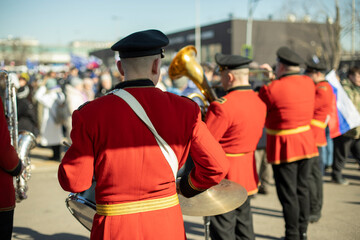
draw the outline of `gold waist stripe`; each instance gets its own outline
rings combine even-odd
[[[145,200],[133,202],[106,205],[100,204],[96,204],[96,208],[97,214],[105,216],[123,215],[158,210],[168,208],[175,206],[179,204],[179,202],[177,194],[174,195],[167,197],[156,199]]]
[[[303,132],[310,130],[310,125],[306,125],[291,129],[285,129],[275,130],[266,128],[266,130],[267,134],[272,135],[286,135],[295,134]]]
[[[324,129],[326,128],[327,124],[321,121],[314,119],[311,120],[311,125]]]
[[[226,153],[226,156],[232,157],[236,157],[245,155],[247,153],[240,153],[234,154],[230,153]]]

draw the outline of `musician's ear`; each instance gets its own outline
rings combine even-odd
[[[123,70],[121,61],[117,61],[117,67],[121,75],[124,76],[124,70]]]
[[[152,67],[152,73],[155,74],[155,75],[160,73],[160,68],[161,60],[160,58],[156,58],[153,62]]]
[[[234,74],[229,71],[227,74],[228,75],[229,83],[232,83],[235,79],[235,78]]]

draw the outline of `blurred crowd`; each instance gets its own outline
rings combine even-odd
[[[53,150],[52,160],[60,160],[62,151],[64,150],[63,141],[67,142],[71,144],[70,136],[71,128],[71,113],[83,104],[94,99],[104,95],[117,83],[121,81],[121,77],[118,72],[111,71],[111,69],[105,68],[86,69],[86,71],[81,71],[75,67],[70,67],[68,71],[60,71],[36,72],[32,71],[24,72],[9,72],[9,78],[11,78],[17,90],[17,105],[18,129],[30,131],[36,136],[39,147],[47,147]],[[2,84],[1,94],[3,101],[5,101],[4,88]]]
[[[39,71],[34,71],[12,72],[10,74],[14,81],[17,87],[18,129],[32,132],[37,138],[38,147],[52,148],[53,152],[52,160],[60,161],[62,152],[67,149],[63,142],[71,144],[70,134],[72,125],[71,120],[71,113],[86,102],[102,96],[111,90],[115,85],[123,80],[123,76],[120,75],[118,71],[102,66],[82,71],[72,65],[68,70],[43,72]],[[191,95],[193,100],[198,103],[204,112],[207,110],[205,105],[206,100],[196,83],[185,76],[172,81],[167,71],[169,66],[164,65],[161,69],[161,73],[160,80],[156,87],[160,88],[161,90],[171,92],[178,95],[187,96]],[[208,62],[200,64],[205,76],[210,86],[214,91],[217,97],[225,96],[226,92],[223,89],[219,70],[215,63]],[[257,90],[274,76],[272,72],[274,67],[260,65],[253,61],[250,67],[256,71],[251,71],[249,77],[253,90]],[[339,72],[338,76],[340,81],[346,78],[346,72],[343,67]],[[3,93],[1,93],[3,100],[5,99]],[[259,149],[263,149],[260,144]]]

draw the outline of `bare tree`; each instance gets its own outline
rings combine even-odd
[[[336,70],[337,70],[338,67],[340,62],[342,49],[341,48],[340,36],[341,34],[340,15],[340,11],[339,7],[338,0],[336,0],[336,7],[335,5],[336,11],[336,15],[334,23],[331,27],[329,23],[327,23],[328,25],[329,33],[330,33],[332,37],[332,41],[330,41],[330,47],[331,45],[333,55],[332,60],[332,68]]]
[[[307,16],[318,22],[324,22],[322,17],[326,17],[325,23],[327,27],[317,26],[317,30],[321,41],[318,45],[313,45],[309,44],[309,51],[315,54],[326,62],[329,68],[338,69],[341,58],[343,46],[341,44],[346,37],[350,34],[352,29],[351,20],[351,12],[352,8],[350,0],[342,1],[340,6],[338,0],[335,0],[335,11],[328,9],[328,6],[324,5],[324,2],[312,0],[299,1],[289,0],[284,3],[282,7],[282,17],[287,16],[290,14],[294,15],[298,21],[305,20]],[[357,15],[355,32],[360,32],[360,23],[359,12],[360,4],[357,4],[356,17]],[[331,13],[333,13],[333,17],[331,17]]]

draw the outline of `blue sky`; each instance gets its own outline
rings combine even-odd
[[[202,26],[229,19],[230,14],[236,18],[246,19],[248,15],[248,0],[184,0],[180,1],[162,0],[153,1],[139,0],[129,0],[125,1],[117,0],[63,0],[59,1],[53,0],[1,0],[0,24],[0,38],[15,37],[25,37],[39,40],[41,44],[67,44],[73,40],[116,41],[120,38],[136,31],[153,28],[159,29],[166,33],[170,33],[191,28],[199,21]],[[334,0],[257,0],[254,11],[254,19],[267,19],[270,15],[275,20],[285,19],[288,12],[303,16],[306,12],[313,16],[313,20],[324,21],[326,14],[334,16]],[[349,2],[349,0],[338,0],[342,2]],[[199,11],[195,9],[200,5]]]

